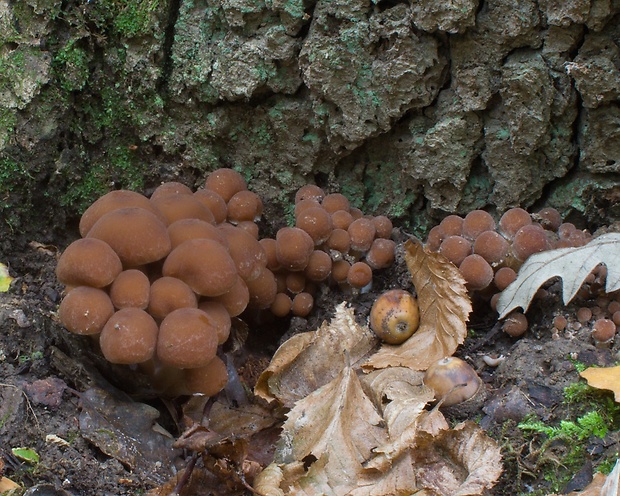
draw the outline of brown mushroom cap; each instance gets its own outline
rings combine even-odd
[[[276,253],[278,261],[283,267],[289,270],[303,270],[306,266],[310,256],[314,249],[314,242],[309,234],[297,227],[284,227],[277,232],[276,237]]]
[[[395,259],[395,253],[396,243],[390,239],[382,238],[378,238],[373,241],[370,249],[367,253],[365,258],[370,267],[374,269],[381,269],[386,268],[392,265]]]
[[[125,267],[133,267],[157,261],[165,257],[171,251],[171,244],[165,225],[155,214],[142,208],[129,207],[115,210],[104,215],[95,223],[89,231],[87,237],[99,239],[105,241],[116,253]]]
[[[323,207],[330,213],[340,210],[350,211],[350,203],[348,199],[343,195],[339,193],[333,193],[325,196],[321,203]]]
[[[313,240],[316,247],[328,239],[333,229],[333,224],[331,215],[323,208],[319,206],[305,209],[300,214],[296,216],[296,226],[309,234]]]
[[[457,266],[459,266],[466,257],[472,253],[472,245],[470,241],[461,236],[455,235],[450,235],[443,240],[439,248],[439,252],[451,262]]]
[[[376,237],[381,238],[389,239],[392,234],[393,225],[390,219],[386,216],[380,215],[372,218],[373,223],[376,229]]]
[[[335,229],[347,230],[350,224],[354,220],[350,212],[343,210],[337,210],[331,214],[332,222],[334,230]]]
[[[451,235],[461,236],[463,231],[463,223],[464,221],[462,217],[453,214],[446,217],[440,222],[439,227],[444,236],[453,236]]]
[[[298,203],[302,200],[306,199],[310,199],[314,200],[318,202],[322,201],[325,195],[323,189],[316,185],[312,184],[307,184],[298,189],[295,195],[295,203]]]
[[[56,269],[56,276],[61,283],[72,286],[79,286],[83,285],[99,288],[109,285],[122,270],[122,265],[118,256],[110,246],[102,240],[91,238],[83,238],[75,241],[68,246],[59,259]]]
[[[549,246],[547,235],[544,229],[539,224],[533,224],[524,226],[518,230],[514,237],[512,248],[512,250],[516,258],[520,261],[524,261],[532,254],[547,250]]]
[[[183,242],[192,239],[211,239],[217,241],[224,246],[229,247],[225,237],[219,229],[214,225],[208,222],[198,219],[181,219],[176,221],[168,226],[168,232],[173,250]]]
[[[350,268],[347,274],[347,281],[349,285],[355,288],[362,288],[369,284],[372,280],[372,270],[369,265],[364,262],[355,262]]]
[[[225,293],[231,289],[237,280],[237,271],[235,263],[224,246],[216,241],[207,239],[192,239],[184,242],[175,248],[169,255],[163,265],[162,272],[164,276],[176,277],[187,283],[194,292],[204,296],[217,296]]]
[[[291,308],[291,312],[296,316],[301,317],[305,317],[309,314],[313,307],[314,303],[314,299],[311,294],[306,292],[303,292],[296,295],[293,299]]]
[[[247,190],[247,185],[242,175],[233,169],[221,168],[210,173],[205,182],[205,189],[213,191],[217,193],[227,202],[231,199],[233,195],[240,191]]]
[[[217,302],[225,307],[230,317],[234,317],[240,315],[248,305],[250,298],[248,287],[244,280],[238,275],[237,281],[230,290],[223,294],[212,298],[212,301]]]
[[[277,317],[283,317],[287,315],[291,310],[292,305],[292,301],[290,297],[286,293],[278,292],[276,295],[272,304],[270,307],[270,311]]]
[[[81,237],[86,237],[93,225],[103,216],[108,213],[122,208],[135,207],[143,208],[160,217],[160,215],[151,203],[148,198],[138,193],[127,190],[116,190],[108,193],[102,196],[89,206],[80,219],[79,229]]]
[[[493,270],[487,261],[482,256],[475,254],[473,254],[466,257],[459,266],[460,271],[466,281],[467,288],[470,290],[481,290],[487,287],[493,280],[494,274]]]
[[[218,338],[218,344],[220,345],[226,342],[230,334],[231,326],[232,325],[231,316],[224,305],[216,301],[208,301],[207,300],[200,302],[198,308],[208,314],[212,323],[216,330]]]
[[[263,238],[259,240],[259,241],[265,252],[267,259],[267,268],[275,272],[280,269],[280,265],[277,259],[276,250],[276,240],[272,238]]]
[[[227,217],[227,207],[226,203],[222,197],[214,191],[202,188],[198,190],[194,193],[194,197],[197,199],[211,211],[214,217],[216,225],[225,221]]]
[[[349,234],[351,242],[351,249],[364,252],[370,249],[370,247],[375,237],[376,229],[372,220],[367,218],[361,218],[353,221],[349,226],[347,230]]]
[[[83,335],[92,335],[101,332],[106,322],[114,314],[114,308],[108,294],[103,290],[86,286],[80,286],[70,291],[61,302],[59,309],[59,317],[61,322],[70,332]]]
[[[100,335],[100,344],[103,355],[109,362],[119,364],[135,364],[145,362],[153,357],[156,347],[158,332],[158,327],[154,319],[143,309],[129,307],[117,311],[107,322]]]
[[[305,276],[312,281],[322,281],[328,278],[331,272],[333,263],[331,257],[325,252],[321,250],[314,250],[311,255],[304,271]]]
[[[462,231],[464,237],[469,239],[474,240],[483,232],[495,229],[496,224],[494,219],[488,212],[481,210],[473,210],[466,215],[463,221]]]
[[[508,210],[501,216],[499,223],[499,227],[502,234],[508,239],[513,239],[516,232],[524,226],[532,224],[532,220],[530,215],[526,210],[516,207]]]
[[[155,207],[163,216],[168,226],[176,221],[183,219],[197,219],[202,220],[211,224],[215,224],[215,218],[211,211],[200,201],[192,195],[176,194],[162,195],[155,198],[151,198],[151,202]]]
[[[157,356],[163,364],[181,368],[195,368],[207,365],[215,356],[217,350],[218,340],[217,330],[212,319],[202,310],[191,308],[182,308],[172,312],[161,322],[157,344]]]
[[[487,262],[493,266],[495,266],[503,262],[508,256],[510,252],[510,245],[503,236],[494,231],[485,231],[478,236],[473,246],[473,252],[483,257]]]
[[[259,196],[253,192],[248,190],[244,190],[236,193],[231,197],[227,204],[228,215],[227,217],[229,222],[236,224],[242,221],[258,221],[262,215],[263,211],[263,203]]]
[[[187,186],[179,182],[171,181],[169,182],[165,182],[161,184],[155,189],[151,195],[150,199],[153,200],[164,196],[171,195],[193,195],[192,190]]]
[[[197,308],[197,299],[196,295],[188,285],[180,279],[173,277],[161,277],[152,283],[150,289],[150,299],[147,311],[157,319],[164,319],[168,314],[177,309],[182,308]]]
[[[133,307],[142,309],[146,309],[149,303],[150,287],[150,282],[148,278],[142,271],[135,269],[129,269],[120,273],[113,282],[110,288],[110,298],[114,306],[118,309],[129,307]]]
[[[238,273],[246,282],[255,279],[267,265],[267,257],[261,243],[249,233],[243,229],[225,223],[219,226],[220,231],[224,236],[228,243],[230,255],[236,266]]]
[[[326,247],[332,250],[338,251],[344,254],[348,253],[350,249],[351,245],[351,239],[349,234],[347,230],[336,228],[331,233],[325,244]]]
[[[247,281],[247,283],[250,299],[249,306],[259,309],[269,308],[274,301],[277,290],[277,284],[274,274],[269,269],[264,268],[260,275],[251,281]]]
[[[201,393],[207,396],[213,396],[220,392],[226,386],[228,379],[226,364],[220,358],[216,356],[206,365],[202,367],[189,369],[184,370],[184,375],[185,385],[191,394]]]

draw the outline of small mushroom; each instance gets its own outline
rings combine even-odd
[[[616,333],[616,325],[612,319],[600,318],[595,321],[593,325],[591,335],[597,348],[605,348],[611,346]]]
[[[215,220],[214,216],[206,206],[192,195],[185,195],[181,194],[175,195],[170,194],[161,196],[155,198],[151,198],[151,202],[164,218],[167,226],[181,219],[198,219],[207,222],[211,224],[215,224]]]
[[[322,201],[321,204],[325,210],[326,210],[330,213],[340,210],[350,211],[350,203],[348,199],[343,195],[339,193],[332,193],[325,196]]]
[[[115,308],[120,309],[128,307],[133,307],[142,309],[146,309],[149,303],[150,289],[150,282],[148,278],[142,271],[135,269],[129,269],[120,273],[113,282],[110,288],[110,298]]]
[[[245,310],[249,303],[250,299],[250,294],[246,282],[239,275],[236,282],[232,287],[232,288],[225,293],[211,298],[212,301],[222,304],[226,309],[230,317],[234,317],[240,315]]]
[[[485,289],[493,281],[494,275],[493,269],[485,259],[479,255],[475,254],[467,256],[461,263],[459,266],[459,270],[466,281],[466,285],[469,290],[472,291]]]
[[[360,261],[352,264],[347,274],[347,282],[352,288],[361,289],[367,286],[371,283],[372,279],[372,270],[368,264]]]
[[[174,277],[161,277],[153,282],[150,287],[148,311],[153,317],[160,320],[165,318],[169,313],[180,308],[197,308],[197,299],[196,295],[193,291],[186,283],[179,279]]]
[[[365,252],[369,250],[376,235],[376,229],[374,224],[371,219],[365,218],[361,218],[353,221],[349,226],[347,230],[349,234],[351,242],[351,249],[360,252]]]
[[[205,366],[197,368],[187,369],[183,371],[185,385],[191,394],[203,394],[206,396],[213,396],[223,390],[228,381],[228,377],[226,365],[220,358],[216,356]]]
[[[309,261],[310,256],[314,250],[314,242],[309,234],[297,227],[284,227],[279,230],[276,235],[276,253],[278,261],[284,268],[295,271],[304,269]]]
[[[249,306],[259,309],[265,309],[270,307],[274,299],[277,292],[277,284],[274,274],[269,269],[264,268],[260,275],[251,281],[246,282],[250,296]]]
[[[127,307],[116,312],[107,322],[100,335],[100,344],[103,355],[109,362],[117,364],[136,364],[145,362],[153,357],[157,343],[158,327],[151,315],[139,308]]]
[[[375,227],[376,231],[376,237],[378,238],[389,239],[392,234],[393,225],[391,221],[388,217],[383,215],[372,217],[372,221]]]
[[[181,244],[181,243],[190,239],[212,239],[222,244],[223,246],[228,247],[228,243],[226,238],[218,228],[212,224],[203,220],[197,219],[181,219],[176,221],[168,226],[168,232],[171,242],[172,250]]]
[[[227,204],[221,196],[214,191],[202,188],[197,190],[194,194],[194,197],[210,210],[213,215],[216,224],[220,224],[226,220],[227,216]]]
[[[512,337],[520,337],[527,331],[528,327],[528,321],[526,316],[522,312],[515,310],[508,315],[504,321],[502,326],[502,330]]]
[[[471,240],[475,240],[482,232],[495,230],[496,224],[492,216],[487,212],[483,210],[473,210],[467,214],[463,220],[462,232],[464,237]]]
[[[321,202],[325,196],[323,189],[316,185],[312,184],[306,184],[298,189],[295,195],[295,202],[296,204],[303,200],[307,199],[311,199],[318,202]]]
[[[200,301],[198,308],[206,313],[209,317],[211,323],[216,330],[218,343],[220,345],[226,342],[230,334],[232,322],[231,317],[226,307],[222,304],[216,301],[210,301],[206,300],[201,302]]]
[[[373,242],[369,250],[366,254],[365,260],[372,269],[381,269],[389,267],[393,264],[395,257],[395,253],[396,243],[390,239],[380,238],[376,238]]]
[[[230,223],[235,224],[244,221],[257,221],[261,218],[263,211],[263,203],[259,196],[253,192],[248,190],[244,190],[236,193],[231,197],[227,204],[227,218]]]
[[[227,204],[234,194],[247,189],[247,185],[243,177],[240,173],[232,169],[224,168],[220,168],[210,173],[205,182],[205,189],[213,191],[220,195]]]
[[[328,239],[333,229],[332,216],[323,208],[318,206],[303,210],[296,218],[296,226],[308,233],[313,240],[316,247]]]
[[[61,322],[70,332],[83,335],[91,335],[98,334],[103,328],[108,319],[114,314],[114,308],[108,294],[103,290],[86,286],[80,286],[71,290],[64,298],[59,307],[59,317]]]
[[[439,253],[445,257],[451,262],[458,267],[466,257],[472,253],[472,245],[470,241],[461,236],[455,235],[451,235],[444,238],[439,248]]]
[[[170,195],[192,195],[193,193],[189,187],[179,182],[171,181],[169,182],[165,182],[159,185],[153,192],[150,197],[151,201],[152,200],[165,196]]]
[[[530,214],[524,209],[516,207],[508,210],[501,216],[499,223],[499,228],[501,232],[507,239],[512,240],[519,229],[527,225],[533,224]]]
[[[331,272],[333,263],[331,257],[325,252],[321,250],[314,250],[310,256],[308,263],[304,271],[305,276],[312,281],[322,281],[327,279]]]
[[[122,264],[117,254],[108,244],[101,240],[93,238],[83,238],[75,241],[68,246],[59,258],[56,270],[56,276],[61,283],[70,286],[78,286],[82,285],[101,288],[110,284],[122,270]]]
[[[301,292],[294,297],[292,302],[291,309],[292,314],[299,317],[305,317],[309,314],[313,307],[314,303],[314,299],[310,293],[305,292]]]
[[[259,276],[267,264],[267,256],[262,246],[259,241],[246,231],[238,227],[225,223],[219,226],[219,229],[227,241],[229,248],[229,253],[236,266],[239,275],[247,282],[252,280]]]
[[[548,249],[548,241],[546,232],[539,224],[532,224],[524,226],[518,230],[514,237],[512,248],[515,256],[518,260],[523,262],[531,255]]]
[[[463,223],[464,221],[462,217],[453,214],[447,216],[440,222],[438,226],[440,230],[444,237],[455,235],[456,236],[461,236],[463,232]]]

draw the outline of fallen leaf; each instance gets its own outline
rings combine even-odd
[[[546,282],[555,277],[562,278],[563,296],[563,301],[566,306],[574,297],[588,275],[600,264],[606,265],[607,269],[606,286],[605,291],[609,293],[620,289],[620,233],[608,233],[594,239],[584,246],[572,248],[562,248],[538,253],[529,257],[520,269],[516,280],[503,291],[497,303],[497,309],[500,320],[518,307],[526,311],[539,288]]]
[[[31,464],[35,464],[39,462],[40,458],[37,452],[30,448],[20,447],[18,448],[12,448],[12,454],[19,459],[26,462]]]
[[[573,491],[566,496],[618,496],[620,493],[620,486],[619,482],[620,472],[620,460],[617,460],[612,472],[607,476],[599,472],[594,474],[592,482],[585,488],[581,491]],[[548,496],[556,496],[555,494]]]
[[[620,366],[613,367],[607,367],[603,368],[593,367],[588,368],[579,373],[586,380],[590,386],[598,389],[611,390],[614,394],[614,398],[616,402],[620,403]]]
[[[269,401],[275,398],[288,408],[294,407],[295,402],[304,398],[336,377],[345,366],[347,359],[352,367],[364,359],[377,343],[377,337],[365,326],[360,326],[355,320],[353,310],[342,303],[336,307],[335,314],[331,321],[323,323],[318,330],[298,335],[285,342],[277,351],[270,365],[260,376],[255,389],[257,395]]]
[[[420,327],[416,333],[401,345],[396,346],[384,344],[380,350],[370,358],[363,366],[378,369],[397,366],[404,366],[416,370],[424,370],[434,362],[447,356],[451,356],[467,335],[466,323],[472,308],[464,280],[458,269],[440,254],[428,251],[418,240],[410,240],[405,243],[405,259],[416,290],[420,312]]]
[[[20,488],[21,488],[21,486],[8,478],[4,477],[0,477],[0,493],[4,493],[10,491]]]
[[[499,447],[495,441],[484,433],[482,429],[472,422],[465,422],[458,425],[453,429],[443,431],[435,437],[421,432],[413,455],[418,488],[430,490],[434,494],[441,496],[478,496],[484,494],[490,488],[494,486],[502,471],[501,455]]]
[[[0,293],[8,291],[11,283],[13,279],[10,275],[7,266],[1,263],[0,264]]]

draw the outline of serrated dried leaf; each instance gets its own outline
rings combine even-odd
[[[620,233],[608,233],[594,239],[584,246],[573,248],[562,248],[538,253],[529,257],[519,271],[517,279],[503,291],[497,303],[497,310],[501,319],[513,310],[519,307],[526,311],[539,288],[546,282],[555,277],[562,278],[563,298],[565,306],[573,299],[586,278],[600,263],[607,266],[606,292],[610,293],[620,289]]]
[[[428,251],[418,240],[408,240],[405,245],[405,258],[416,290],[420,312],[420,329],[402,345],[395,346],[386,344],[363,366],[378,369],[397,366],[403,366],[418,370],[424,370],[436,361],[447,356],[451,356],[467,335],[466,323],[472,308],[463,277],[456,267],[439,254]]]
[[[341,372],[347,360],[354,366],[367,355],[377,342],[376,335],[365,326],[360,326],[355,320],[353,310],[342,303],[336,307],[335,315],[330,322],[324,322],[318,330],[295,337],[287,341],[279,348],[270,365],[259,378],[256,388],[257,394],[268,401],[275,398],[285,406],[290,408],[298,401],[329,382]]]
[[[614,394],[614,398],[616,402],[620,403],[620,366],[613,367],[607,367],[603,368],[593,367],[588,368],[580,372],[580,376],[584,378],[590,386],[598,389],[611,390]]]
[[[500,448],[494,440],[485,434],[483,430],[472,422],[464,422],[449,430],[443,431],[437,436],[432,436],[425,434],[420,435],[416,448],[413,452],[417,484],[420,489],[427,489],[440,496],[479,496],[494,485],[502,471]]]

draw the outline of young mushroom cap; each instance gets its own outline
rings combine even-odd
[[[280,269],[280,265],[277,259],[276,248],[276,240],[272,238],[263,238],[259,240],[259,242],[265,252],[267,259],[267,268],[275,272]]]
[[[395,251],[396,243],[390,239],[380,238],[376,238],[373,242],[369,250],[366,254],[365,260],[372,269],[381,269],[389,267],[393,264],[395,257]]]
[[[227,217],[229,222],[236,224],[242,221],[258,221],[262,215],[263,211],[263,203],[259,196],[254,192],[247,190],[236,192],[227,203],[228,216]]]
[[[143,310],[138,308],[127,307],[118,311],[108,320],[101,333],[99,341],[103,355],[109,362],[117,364],[138,364],[151,359],[155,352],[158,334],[158,327],[153,317]]]
[[[219,226],[220,231],[224,236],[228,243],[230,255],[236,266],[238,273],[246,282],[254,279],[259,276],[267,264],[267,256],[262,246],[256,238],[243,229],[225,223]]]
[[[231,199],[234,194],[247,189],[247,185],[243,177],[240,173],[232,169],[225,168],[221,168],[210,173],[205,182],[205,189],[213,191],[217,193],[227,202]]]
[[[190,188],[184,184],[179,182],[172,181],[168,182],[165,182],[161,184],[155,189],[151,195],[150,199],[153,200],[164,196],[171,195],[191,195],[193,194]]]
[[[275,297],[270,308],[271,313],[278,317],[283,317],[289,314],[291,310],[292,306],[292,302],[291,298],[287,294],[282,292],[278,292]]]
[[[157,342],[157,357],[163,364],[181,368],[195,368],[207,365],[215,356],[218,344],[217,328],[213,319],[204,311],[192,308],[180,308],[167,315],[160,325],[159,334]]]
[[[229,291],[221,295],[211,298],[212,301],[217,302],[225,307],[230,317],[234,317],[240,315],[246,308],[250,300],[250,296],[247,284],[239,275],[237,281]]]
[[[325,252],[321,250],[314,250],[310,256],[308,263],[304,271],[305,276],[310,280],[315,281],[322,281],[328,278],[331,272],[333,263],[331,257]]]
[[[182,308],[197,308],[197,299],[196,295],[193,291],[186,283],[179,279],[174,277],[162,277],[151,283],[148,311],[153,317],[160,320],[165,318],[168,314],[177,309]]]
[[[164,263],[162,270],[162,275],[179,278],[191,287],[194,292],[204,296],[217,296],[225,293],[233,287],[237,280],[237,267],[225,247],[216,241],[208,239],[195,239],[183,242],[171,252]]]
[[[348,231],[343,229],[337,228],[338,229],[333,229],[328,239],[326,240],[325,245],[328,249],[334,250],[344,254],[348,253],[350,249],[351,245],[351,239]]]
[[[485,231],[478,236],[475,241],[473,247],[473,252],[483,257],[487,262],[493,266],[495,266],[501,263],[508,257],[510,250],[510,245],[506,239],[495,231]]]
[[[351,265],[348,261],[344,260],[338,260],[333,263],[332,268],[331,277],[334,281],[338,283],[342,283],[347,280],[348,272],[350,271]]]
[[[340,210],[350,211],[350,203],[348,199],[343,195],[339,193],[331,193],[324,197],[321,203],[324,209],[331,213]]]
[[[512,283],[517,277],[515,270],[510,267],[502,267],[495,273],[494,280],[495,285],[499,291],[502,291]]]
[[[550,207],[545,207],[538,212],[534,215],[543,227],[545,229],[552,231],[556,231],[562,223],[562,217],[558,210],[554,208]]]
[[[495,230],[496,225],[494,219],[488,212],[481,210],[473,210],[467,214],[463,220],[463,236],[474,241],[482,232]]]
[[[524,261],[531,255],[548,249],[548,241],[546,231],[539,225],[533,224],[531,225],[527,225],[518,230],[514,237],[512,248],[515,257],[520,261]]]
[[[216,356],[205,366],[197,368],[187,369],[183,371],[185,386],[191,394],[203,394],[206,396],[213,396],[223,390],[227,383],[228,377],[226,365],[220,358]]]
[[[79,286],[83,285],[101,288],[110,284],[122,270],[122,265],[118,256],[108,244],[101,240],[93,238],[83,238],[75,241],[67,247],[60,257],[56,269],[56,276],[62,284],[73,286]]]
[[[512,337],[520,337],[527,331],[528,327],[528,321],[526,316],[519,310],[515,310],[508,315],[504,321],[502,326],[502,330]]]
[[[125,268],[139,266],[160,260],[170,253],[171,245],[166,226],[155,214],[142,208],[131,207],[115,210],[104,215],[95,223],[89,231],[87,237],[101,240],[107,243],[118,255]]]
[[[485,259],[479,255],[473,254],[466,257],[459,266],[460,271],[466,281],[467,288],[470,290],[481,290],[486,288],[493,281],[494,275],[493,269]]]
[[[59,307],[59,316],[60,320],[67,330],[76,334],[87,335],[98,334],[103,328],[108,319],[114,314],[114,308],[108,294],[103,290],[86,286],[80,286],[71,290],[64,298]]]
[[[333,228],[336,229],[347,230],[349,226],[354,220],[352,216],[349,211],[343,210],[337,210],[331,214]]]
[[[249,304],[252,308],[261,309],[265,309],[270,307],[274,300],[277,292],[277,285],[275,276],[269,269],[264,268],[260,275],[251,281],[247,281],[248,290],[250,299]]]
[[[530,215],[526,210],[516,207],[508,210],[501,216],[499,223],[499,227],[502,234],[508,239],[512,240],[517,231],[523,227],[532,224],[532,220]]]
[[[603,347],[611,343],[616,333],[616,325],[613,320],[602,318],[598,318],[594,323],[592,329],[591,335],[597,347]]]
[[[215,223],[219,224],[225,221],[227,217],[227,204],[221,196],[214,191],[208,190],[203,188],[198,190],[194,193],[194,197],[210,210],[214,217]]]
[[[279,230],[276,235],[276,253],[277,259],[283,268],[294,271],[299,270],[303,270],[306,266],[311,255],[314,250],[314,242],[309,234],[297,227],[284,227]]]
[[[303,210],[296,218],[296,226],[309,234],[313,240],[316,247],[328,239],[333,229],[332,216],[323,208],[318,206]]]
[[[313,307],[314,303],[314,299],[310,293],[305,292],[301,292],[294,297],[292,302],[291,309],[292,314],[299,317],[306,317],[311,311]]]
[[[147,210],[163,219],[160,214],[151,203],[149,199],[138,193],[127,190],[115,190],[104,195],[91,204],[82,215],[79,225],[79,232],[82,237],[86,237],[93,225],[103,216],[108,213],[122,208],[137,207]]]
[[[214,327],[216,329],[218,341],[218,346],[226,342],[230,334],[232,324],[231,317],[226,307],[219,302],[206,300],[199,303],[198,308],[208,314]]]
[[[289,292],[295,294],[302,292],[304,290],[306,283],[306,277],[305,272],[289,272],[286,276],[286,287]]]
[[[110,298],[115,308],[120,309],[128,307],[133,307],[142,309],[146,309],[149,303],[150,291],[150,282],[148,278],[142,271],[135,269],[129,269],[120,273],[113,282],[110,288]]]
[[[438,225],[441,230],[444,236],[461,236],[463,231],[463,225],[464,221],[463,218],[457,215],[448,215]]]
[[[167,195],[151,198],[151,202],[159,212],[163,215],[167,226],[181,219],[197,219],[202,220],[211,224],[215,224],[215,218],[211,211],[200,201],[192,195],[186,195],[180,194],[178,195]]]
[[[459,235],[448,235],[441,243],[439,249],[439,253],[445,257],[456,266],[459,266],[466,257],[472,253],[472,245],[470,241]]]
[[[297,190],[295,197],[295,203],[299,203],[301,200],[307,199],[311,199],[321,203],[325,195],[323,189],[316,185],[312,184],[306,184]]]
[[[389,239],[392,234],[393,225],[391,220],[386,216],[381,215],[371,218],[374,225],[376,230],[376,234],[377,238],[382,238]]]
[[[349,226],[347,230],[349,234],[351,242],[351,249],[362,252],[369,250],[376,234],[376,229],[374,224],[371,219],[365,218],[361,218],[353,221]]]
[[[197,219],[182,219],[176,221],[168,226],[168,234],[170,238],[172,250],[185,241],[192,239],[211,239],[216,241],[228,248],[228,242],[222,232],[214,225],[205,221]]]
[[[347,282],[351,287],[361,289],[368,285],[372,280],[372,270],[369,265],[364,262],[356,262],[352,264],[347,274]]]

